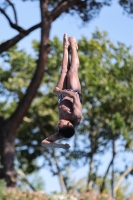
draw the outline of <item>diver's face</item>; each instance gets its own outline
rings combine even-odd
[[[73,127],[73,125],[70,121],[66,120],[63,120],[63,119],[59,121],[58,124],[59,129],[61,129],[61,128],[70,126]]]

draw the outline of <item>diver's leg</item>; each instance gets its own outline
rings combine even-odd
[[[58,83],[57,82],[57,87],[61,89],[66,89],[67,87],[67,78],[68,64],[68,49],[69,43],[67,38],[67,34],[64,34],[63,39],[63,52],[62,67],[61,72]]]
[[[71,63],[70,68],[67,74],[67,89],[71,89],[76,90],[80,93],[81,93],[81,87],[78,75],[79,61],[78,55],[77,52],[78,47],[76,41],[74,37],[70,37],[69,40],[70,45],[71,49]]]

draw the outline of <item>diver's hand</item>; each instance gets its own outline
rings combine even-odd
[[[70,145],[66,143],[66,145],[65,143],[63,148],[65,149],[69,149],[70,147]]]
[[[53,90],[53,91],[55,95],[60,95],[62,91],[62,90],[57,87]]]

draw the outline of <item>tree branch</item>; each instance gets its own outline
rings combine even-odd
[[[16,133],[16,130],[21,122],[22,122],[23,118],[26,114],[30,106],[32,101],[36,94],[38,88],[42,80],[44,73],[45,68],[47,61],[48,54],[50,50],[49,39],[50,30],[51,26],[51,20],[49,16],[48,7],[48,3],[44,0],[40,0],[41,16],[41,22],[42,20],[41,27],[41,37],[39,53],[39,58],[37,62],[36,70],[35,71],[32,79],[27,89],[25,94],[19,103],[18,106],[14,112],[7,120],[6,126],[8,124],[9,127],[12,126],[14,127],[14,133]],[[34,26],[29,29],[27,34],[35,28],[37,28]],[[25,37],[23,36],[21,35],[21,37]],[[38,26],[40,25],[39,23]]]
[[[88,192],[92,190],[92,186],[93,182],[92,178],[92,174],[93,170],[92,172],[94,166],[92,165],[94,165],[93,162],[93,152],[90,158],[90,161],[89,166],[90,164],[90,169],[88,175],[87,185],[86,192]]]
[[[16,36],[11,39],[6,41],[7,42],[3,42],[0,46],[0,53],[4,53],[2,52],[6,51],[13,46],[23,38],[33,31],[36,30],[36,29],[41,27],[41,23],[39,23],[33,26],[27,30],[26,30],[23,32],[22,32]]]
[[[10,25],[12,23],[10,19],[3,9],[1,7],[0,9],[1,13],[6,17]]]
[[[133,165],[132,165],[128,168],[127,169],[121,176],[119,180],[114,188],[114,193],[116,193],[116,192],[120,186],[122,182],[126,175],[127,176],[133,169]]]
[[[105,186],[105,180],[111,166],[114,160],[114,158],[116,154],[117,153],[114,153],[110,162],[107,169],[105,174],[103,178],[102,184],[100,188],[100,192],[103,192],[103,190]]]
[[[17,14],[13,3],[11,2],[9,1],[11,0],[6,0],[12,8],[13,9],[15,21],[16,25],[18,24],[17,18]]]
[[[16,30],[20,32],[25,32],[25,29],[24,29],[16,24],[15,24],[11,21],[9,17],[5,12],[4,10],[0,8],[1,13],[6,17],[11,27]]]
[[[53,153],[53,156],[57,170],[57,172],[59,179],[62,193],[66,193],[67,190],[66,187],[63,177],[61,173],[61,171],[58,164],[58,159],[55,154],[54,149],[52,155]]]
[[[24,181],[28,184],[33,191],[37,191],[36,190],[33,186],[28,180],[26,176],[22,170],[18,169],[16,169],[17,174],[21,176]]]
[[[4,10],[0,8],[0,11],[4,14],[8,21],[11,27],[15,29],[21,33],[11,39],[6,41],[7,42],[3,42],[0,46],[0,53],[4,52],[5,51],[6,51],[13,46],[23,38],[29,34],[29,33],[38,28],[41,27],[41,23],[37,24],[36,25],[32,27],[27,30],[24,29],[15,24],[13,24],[9,17],[5,12]],[[55,19],[59,17],[59,15],[65,11],[70,7],[74,6],[74,5],[78,4],[79,0],[68,0],[70,1],[65,1],[60,4],[52,11],[51,12],[49,16],[50,17],[52,21],[51,22],[55,20]]]
[[[114,197],[114,189],[113,191],[114,185],[114,160],[113,158],[112,167],[112,172],[111,185],[111,192],[113,199]],[[112,136],[112,156],[114,159],[116,152],[115,143],[115,139],[113,133]]]
[[[52,21],[53,21],[60,16],[63,12],[67,11],[68,8],[78,4],[79,2],[79,0],[70,0],[66,1],[61,2],[63,3],[58,4],[58,6],[52,11],[51,12]]]

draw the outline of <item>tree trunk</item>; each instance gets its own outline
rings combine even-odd
[[[116,154],[115,147],[114,145],[113,148],[112,158],[109,164],[104,176],[102,182],[100,189],[101,194],[102,193],[105,187],[106,178],[111,166],[112,166],[112,165],[114,161],[114,159]]]
[[[112,172],[111,185],[111,192],[113,199],[114,197],[114,189],[113,191],[114,185],[114,160],[113,158],[112,167]],[[113,135],[112,142],[112,157],[114,158],[116,153],[115,146],[115,140]]]
[[[5,179],[6,183],[7,183],[7,187],[15,187],[17,180],[16,171],[15,173],[14,167],[14,163],[15,149],[14,145],[15,137],[14,131],[15,133],[14,127],[9,123],[6,124],[8,125],[4,125],[4,122],[0,127],[0,161],[1,165],[0,170],[0,179]]]
[[[63,177],[61,173],[61,171],[58,164],[58,160],[57,155],[56,157],[54,150],[53,152],[53,156],[55,163],[57,171],[57,173],[58,175],[61,188],[61,192],[64,193],[68,192],[67,191],[67,190]]]
[[[0,124],[0,160],[2,167],[1,165],[0,172],[0,178],[6,179],[7,187],[15,187],[17,180],[16,174],[14,168],[14,161],[15,149],[14,144],[16,136],[16,133],[17,129],[22,122],[23,118],[26,114],[30,106],[32,101],[35,96],[44,74],[44,71],[47,60],[47,56],[49,51],[49,36],[51,24],[52,22],[49,16],[47,11],[48,7],[47,1],[43,0],[40,0],[40,5],[42,22],[41,37],[41,42],[39,54],[39,59],[38,61],[36,70],[29,86],[27,89],[26,93],[23,98],[19,103],[18,106],[12,115],[6,121],[2,120]]]
[[[91,156],[90,161],[90,168],[88,176],[87,185],[86,192],[87,190],[87,192],[92,190],[92,186],[93,182],[92,178],[93,166],[93,156]]]

